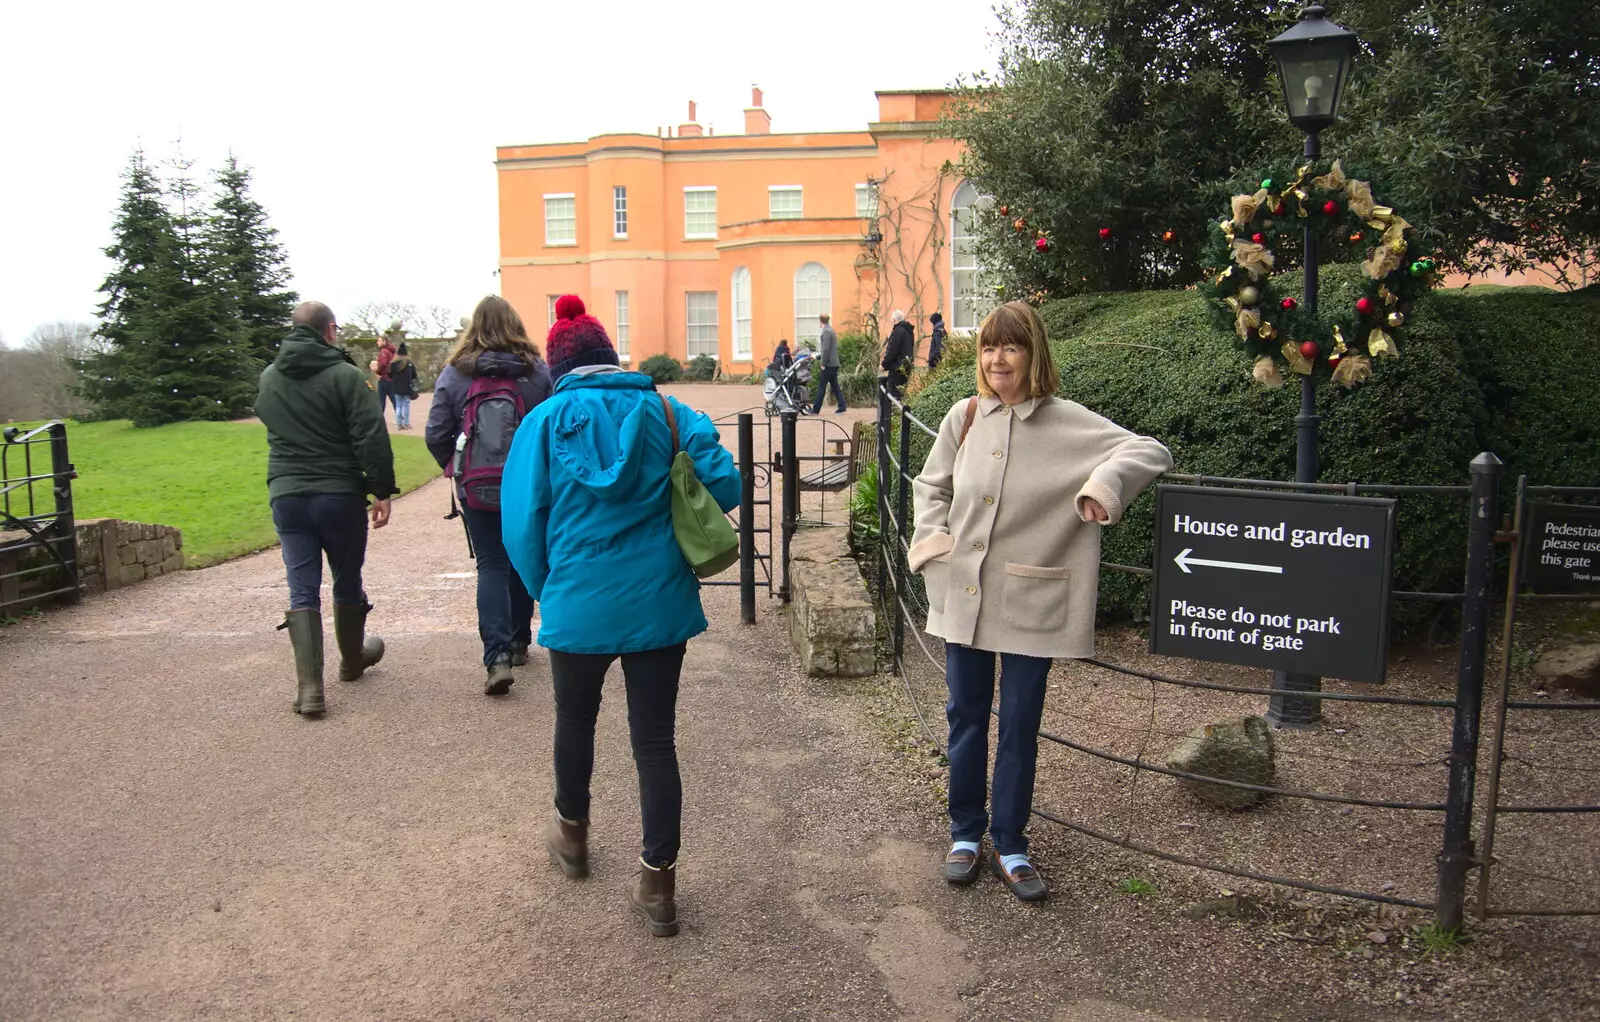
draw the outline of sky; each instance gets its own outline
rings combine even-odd
[[[446,306],[461,314],[498,287],[495,146],[576,140],[615,131],[650,131],[686,120],[688,100],[698,101],[700,122],[726,135],[740,132],[752,84],[761,86],[775,131],[858,130],[877,117],[874,90],[938,87],[993,64],[996,15],[987,0],[813,0],[799,5],[717,0],[670,4],[628,0],[416,3],[284,0],[271,4],[147,0],[0,4],[0,338],[17,346],[39,325],[62,320],[93,322],[124,171],[136,146],[158,166],[182,154],[204,179],[232,153],[253,173],[252,195],[268,209],[300,294],[348,310],[368,301]]]

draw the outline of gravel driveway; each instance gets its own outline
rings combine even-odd
[[[329,714],[319,721],[295,717],[289,640],[277,630],[287,595],[276,549],[124,590],[0,630],[0,1019],[1052,1019],[1061,1022],[1180,1022],[1200,1018],[1388,1018],[1352,990],[1340,1001],[1300,988],[1279,947],[1262,949],[1224,924],[1177,926],[1135,907],[1109,909],[1069,885],[1070,858],[1057,859],[1062,895],[1042,907],[1014,903],[992,878],[952,891],[931,876],[944,839],[936,801],[870,711],[880,690],[798,678],[779,605],[762,597],[758,626],[740,627],[735,589],[706,590],[711,632],[690,644],[679,717],[687,805],[678,892],[684,932],[673,940],[651,938],[626,910],[638,849],[637,795],[616,674],[599,727],[591,878],[569,883],[549,861],[539,836],[552,811],[548,664],[538,653],[505,700],[482,696],[470,560],[437,481],[396,502],[393,525],[373,535],[367,583],[388,657],[359,683],[328,682]]]

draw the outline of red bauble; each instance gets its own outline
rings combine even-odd
[[[1048,251],[1050,242],[1046,237],[1041,237],[1036,239],[1035,246],[1037,250],[1042,253]]]
[[[1327,217],[1334,217],[1340,214],[1340,205],[1334,200],[1328,200],[1323,207],[1323,211]]]
[[[1308,359],[1315,359],[1319,353],[1318,345],[1313,341],[1304,341],[1300,346],[1300,352],[1302,356]]]
[[[1161,238],[1162,242],[1166,244],[1171,244],[1175,242],[1176,238],[1175,230],[1167,229],[1162,233]]]
[[[1285,210],[1285,206],[1281,201],[1272,207],[1271,211],[1274,216],[1282,216]]]
[[[1000,205],[998,211],[1001,216],[1005,216],[1009,215],[1009,205]]]
[[[1356,308],[1359,314],[1365,316],[1370,314],[1373,309],[1373,303],[1369,298],[1363,297],[1356,302]]]
[[[1103,227],[1099,229],[1099,236],[1101,240],[1109,240],[1112,234],[1112,229],[1108,227]]]
[[[1297,300],[1292,297],[1285,297],[1280,304],[1283,309],[1287,311],[1292,311],[1297,308],[1298,304]]]
[[[1264,245],[1266,241],[1266,236],[1262,233],[1257,232],[1253,234],[1251,238],[1252,242],[1258,245]]]

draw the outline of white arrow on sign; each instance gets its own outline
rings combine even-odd
[[[1280,566],[1263,565],[1238,562],[1194,558],[1189,556],[1192,552],[1192,548],[1185,548],[1173,559],[1184,573],[1192,573],[1189,565],[1194,565],[1278,574],[1282,574],[1284,569]]]

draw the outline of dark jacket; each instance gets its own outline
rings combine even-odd
[[[390,365],[389,370],[389,377],[395,394],[406,397],[418,397],[416,386],[418,375],[415,363],[410,360],[408,356],[401,355],[396,357]]]
[[[819,343],[821,364],[825,368],[839,368],[841,364],[839,355],[837,335],[831,325],[826,325],[821,328]]]
[[[890,372],[907,373],[915,354],[915,337],[912,325],[908,320],[903,320],[893,326],[887,342],[882,367]]]
[[[446,466],[453,455],[454,447],[461,430],[466,397],[474,378],[478,376],[510,378],[517,381],[526,412],[531,413],[532,409],[551,395],[552,384],[548,366],[539,358],[531,365],[520,356],[507,352],[488,351],[479,353],[471,375],[462,372],[453,364],[448,364],[436,380],[424,438],[430,453],[441,467]]]
[[[382,499],[396,493],[392,449],[380,406],[363,373],[342,349],[330,346],[309,326],[296,326],[284,340],[273,363],[261,374],[256,413],[268,430],[269,451],[267,477],[270,497],[307,494],[369,494]]]
[[[930,369],[936,369],[942,357],[942,347],[946,337],[946,330],[942,321],[933,326],[926,366]]]
[[[770,366],[777,369],[787,369],[793,364],[793,353],[786,342],[781,342],[775,349]]]

